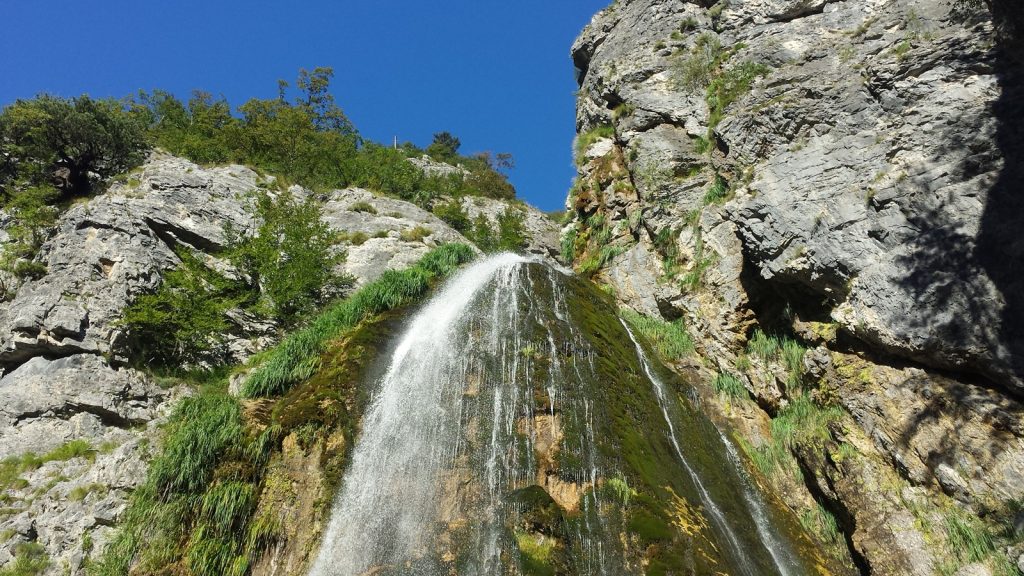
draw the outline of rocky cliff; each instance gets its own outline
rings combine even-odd
[[[701,372],[709,383],[720,373],[739,379],[754,402],[734,400],[709,390],[708,402],[736,423],[754,461],[772,453],[773,438],[807,397],[821,414],[836,407],[822,438],[782,442],[798,463],[794,474],[772,474],[773,466],[760,466],[766,479],[811,520],[818,507],[834,518],[842,540],[837,552],[865,574],[981,573],[1024,570],[1020,506],[1024,488],[1024,357],[1021,223],[1021,65],[1015,61],[1014,6],[996,1],[993,15],[979,3],[936,0],[732,0],[715,3],[677,0],[620,0],[596,16],[571,48],[580,86],[577,109],[579,177],[567,200],[575,218],[563,231],[563,253],[613,291],[623,305],[665,319],[685,318],[703,357],[685,369]],[[962,553],[958,521],[988,525],[982,553]]]
[[[243,166],[203,167],[182,159],[158,153],[138,169],[114,182],[107,192],[67,208],[36,259],[47,267],[45,276],[22,283],[0,307],[0,511],[0,573],[32,565],[46,574],[80,574],[106,543],[125,510],[129,494],[142,483],[159,437],[158,428],[179,400],[192,392],[180,382],[131,367],[129,343],[122,320],[125,309],[139,296],[155,290],[165,273],[181,264],[175,249],[185,247],[201,255],[212,267],[225,267],[226,225],[242,231],[252,229],[251,214],[244,209],[246,196],[259,188],[274,188],[273,180]],[[322,207],[322,219],[341,235],[347,256],[337,272],[352,275],[355,288],[379,278],[386,270],[406,268],[438,244],[469,241],[430,212],[412,204],[355,188],[319,194],[294,186],[289,191],[299,197],[315,197]],[[234,361],[240,362],[278,340],[281,328],[240,311],[230,314],[234,325],[228,347]],[[556,251],[557,227],[536,210],[522,205],[530,249],[545,255]],[[509,204],[502,201],[467,198],[467,212],[493,218]]]

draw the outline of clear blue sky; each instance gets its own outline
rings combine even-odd
[[[143,89],[163,88],[185,98],[196,87],[225,97],[236,107],[249,97],[273,97],[278,79],[293,81],[300,67],[330,66],[335,69],[333,93],[365,138],[389,143],[394,136],[425,147],[434,132],[446,130],[461,138],[463,152],[487,150],[512,153],[518,165],[511,175],[521,197],[544,210],[560,209],[572,179],[571,142],[574,132],[574,79],[569,47],[581,28],[610,0],[448,0],[443,2],[322,0],[293,2],[188,0],[174,2],[127,0],[8,0],[0,2],[5,24],[0,40],[0,105],[44,92],[68,96],[122,97]]]

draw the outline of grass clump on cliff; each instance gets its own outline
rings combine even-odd
[[[244,425],[239,401],[228,395],[223,382],[181,402],[170,418],[160,452],[152,462],[145,481],[132,495],[121,526],[99,559],[88,566],[89,574],[97,576],[124,576],[131,570],[154,572],[170,569],[184,569],[197,576],[243,575],[269,542],[268,538],[256,539],[248,538],[254,528],[252,520],[260,480],[279,431],[274,425],[260,431]]]
[[[687,331],[681,318],[670,322],[644,315],[628,309],[621,309],[620,314],[632,328],[644,336],[655,348],[660,356],[669,363],[680,360],[692,353],[694,349],[692,338]]]
[[[574,148],[577,165],[582,165],[585,161],[585,154],[590,147],[600,139],[615,137],[615,130],[613,126],[609,124],[604,124],[595,127],[579,135],[576,140]]]
[[[447,276],[460,265],[472,259],[473,251],[465,244],[448,244],[435,249],[426,255],[413,267],[400,271],[387,271],[377,281],[367,284],[348,298],[330,307],[318,316],[306,327],[288,336],[276,347],[258,357],[256,367],[244,386],[243,394],[249,398],[281,394],[294,384],[311,376],[319,366],[319,358],[327,342],[339,336],[365,318],[401,306],[424,294],[436,278]]]
[[[36,576],[43,573],[50,565],[50,561],[42,545],[35,542],[23,542],[14,546],[13,551],[14,560],[0,570],[0,576]]]

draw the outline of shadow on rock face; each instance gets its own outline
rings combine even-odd
[[[989,192],[973,256],[1000,290],[1006,303],[999,321],[1001,342],[1007,347],[1010,368],[1019,380],[1024,378],[1024,55],[1020,51],[1024,46],[1020,32],[1024,32],[1024,6],[1016,0],[1009,0],[1002,2],[994,2],[993,12],[1005,20],[1001,27],[1009,36],[1004,39],[997,54],[996,71],[1002,94],[991,110],[997,121],[996,145],[1004,161],[1004,167]]]
[[[920,307],[907,312],[909,326],[928,332],[928,340],[942,347],[943,364],[951,368],[976,370],[993,380],[1001,389],[1017,397],[1024,397],[1024,214],[1024,59],[1017,50],[1024,45],[1016,36],[1005,36],[1012,30],[1024,30],[1024,19],[998,25],[1004,34],[996,48],[989,54],[965,54],[958,57],[963,64],[995,75],[1000,95],[988,108],[977,111],[994,121],[995,143],[988,131],[965,133],[962,126],[982,126],[986,122],[950,118],[937,156],[961,158],[952,176],[965,182],[987,173],[995,176],[977,185],[984,208],[976,230],[962,218],[952,197],[948,199],[934,195],[934,173],[913,178],[917,199],[906,220],[918,231],[911,253],[897,261],[906,272],[900,284]],[[1019,6],[1000,11],[993,5],[994,14],[1024,14]],[[961,194],[959,201],[974,201],[973,194]]]

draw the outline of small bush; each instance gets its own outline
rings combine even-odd
[[[50,565],[50,560],[42,545],[35,542],[27,542],[15,545],[13,552],[14,560],[0,570],[0,576],[36,576],[43,573]]]
[[[751,356],[759,358],[765,361],[771,361],[777,359],[781,350],[781,345],[777,337],[768,335],[759,329],[755,329],[753,336],[748,342],[747,347],[747,353]]]
[[[605,138],[615,138],[615,128],[611,125],[599,125],[586,132],[583,133],[578,136],[575,143],[575,154],[578,164],[582,163],[585,159],[585,153],[591,146],[599,140]]]
[[[707,32],[699,35],[688,54],[677,55],[672,63],[672,74],[677,86],[684,90],[694,92],[708,87],[721,62],[723,52],[722,47],[717,35]]]
[[[361,245],[366,242],[369,238],[366,234],[360,231],[349,234],[347,240],[349,243],[356,246]]]
[[[448,224],[457,231],[464,234],[471,229],[471,222],[469,216],[463,208],[461,202],[457,199],[453,199],[449,201],[435,206],[432,211],[440,219]]]

